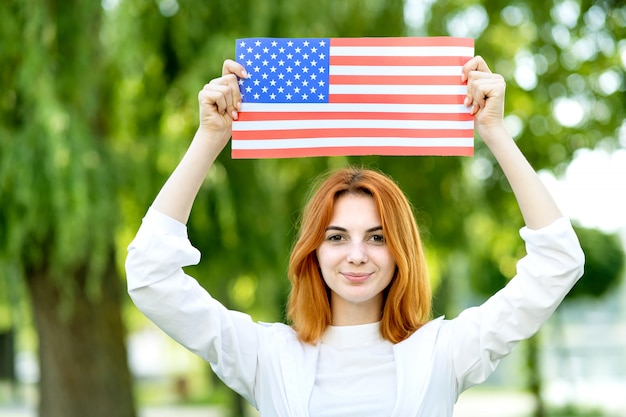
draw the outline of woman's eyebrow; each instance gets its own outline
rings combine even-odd
[[[331,225],[325,229],[326,231],[333,230],[344,232],[347,232],[347,229],[339,226],[335,226]],[[375,226],[366,230],[367,233],[371,233],[377,231],[382,231],[382,226]]]

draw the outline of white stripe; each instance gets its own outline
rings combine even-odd
[[[329,68],[329,75],[369,75],[378,76],[382,75],[387,76],[458,76],[460,81],[462,70],[462,66],[366,66],[332,65]]]
[[[467,92],[467,86],[463,85],[367,85],[345,84],[333,85],[332,83],[329,87],[329,94],[356,94],[354,95],[365,94],[392,95],[465,95]]]
[[[376,47],[364,45],[365,46],[330,46],[330,56],[450,56],[473,57],[474,51],[474,47],[450,46],[392,46]]]
[[[457,130],[468,129],[473,129],[473,121],[407,120],[363,120],[357,119],[335,120],[330,119],[328,120],[296,120],[262,121],[240,121],[233,124],[233,131],[280,130],[309,129],[356,128],[381,129],[436,129],[440,130],[451,129]]]
[[[389,147],[469,147],[473,146],[473,138],[398,138],[394,137],[384,138],[356,137],[348,138],[299,138],[280,140],[241,140],[232,142],[232,149],[239,150],[272,149],[289,149],[335,147],[378,147],[382,146]]]
[[[469,108],[462,105],[447,105],[435,104],[431,105],[415,104],[362,104],[358,103],[350,104],[308,103],[247,103],[243,102],[241,112],[283,112],[287,113],[298,112],[370,112],[389,113],[393,112],[404,113],[443,113],[447,114],[460,113],[464,114],[469,113]],[[235,120],[235,124],[240,123]]]

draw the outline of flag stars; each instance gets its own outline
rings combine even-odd
[[[240,89],[246,100],[251,102],[280,103],[317,103],[327,101],[328,91],[327,74],[329,49],[327,40],[321,39],[248,39],[238,41],[236,54],[238,61],[245,65],[249,72],[249,78],[238,80]]]

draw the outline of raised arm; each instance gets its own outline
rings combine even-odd
[[[468,92],[464,105],[471,106],[471,111],[475,117],[475,128],[498,162],[512,188],[526,224],[531,229],[540,229],[552,223],[562,215],[554,200],[505,127],[503,121],[503,117],[505,90],[505,82],[502,76],[491,72],[482,57],[478,56],[466,63],[463,69],[463,79],[468,81]]]
[[[198,97],[200,110],[200,125],[185,155],[173,173],[164,185],[153,203],[152,207],[164,214],[186,224],[190,214],[193,202],[211,166],[230,138],[232,130],[232,121],[237,119],[241,104],[241,97],[238,85],[237,76],[246,79],[247,75],[241,65],[231,60],[226,60],[223,65],[222,76],[211,81],[199,92]]]

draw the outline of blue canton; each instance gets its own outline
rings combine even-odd
[[[328,103],[329,38],[305,38],[291,39],[269,38],[249,38],[237,40],[236,49],[236,60],[244,66],[250,77],[246,79],[240,79],[239,84],[244,102],[253,103]]]

